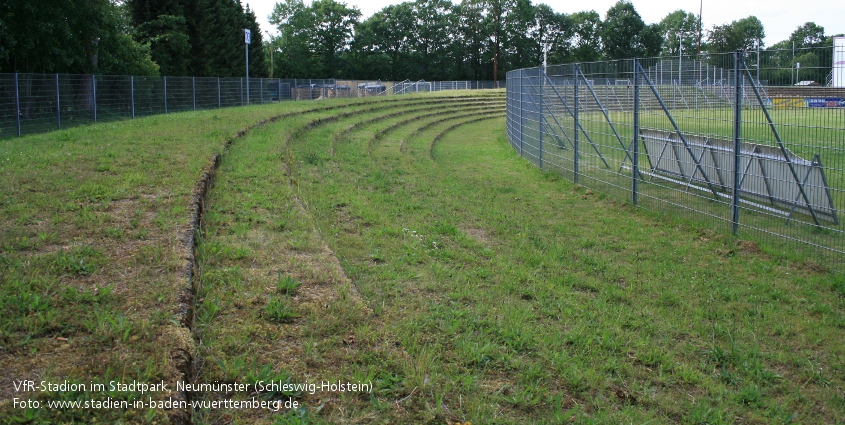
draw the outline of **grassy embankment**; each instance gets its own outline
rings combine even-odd
[[[195,330],[198,382],[276,380],[295,382],[330,380],[374,382],[374,393],[260,394],[199,394],[203,399],[293,396],[306,409],[277,413],[253,410],[195,412],[197,422],[218,423],[222,421],[296,423],[305,415],[310,422],[437,423],[469,421],[476,423],[553,423],[570,418],[580,423],[646,422],[665,423],[835,423],[845,420],[845,347],[845,290],[839,277],[806,265],[756,252],[752,245],[693,226],[640,211],[567,183],[518,159],[504,138],[504,119],[498,118],[451,128],[461,122],[492,117],[492,107],[441,105],[440,110],[467,110],[438,116],[437,104],[406,104],[380,109],[374,104],[303,114],[255,129],[226,152],[208,202],[205,231],[198,253],[201,267]],[[179,329],[168,321],[175,308],[181,256],[179,235],[190,219],[185,215],[196,176],[229,132],[229,127],[213,138],[201,133],[182,153],[196,164],[179,180],[161,177],[180,163],[164,152],[155,166],[129,160],[158,153],[124,144],[121,165],[147,178],[129,192],[172,191],[175,195],[154,197],[136,225],[161,245],[161,258],[113,246],[107,228],[123,229],[127,243],[136,239],[131,217],[118,219],[114,204],[130,197],[121,192],[90,202],[104,222],[83,226],[69,220],[81,210],[58,213],[57,239],[34,248],[4,248],[6,273],[2,283],[9,295],[4,314],[3,354],[12,373],[83,379],[119,375],[141,380],[169,379],[167,329]],[[4,192],[3,217],[20,235],[3,236],[3,246],[18,246],[30,224],[13,205],[18,198],[47,209],[52,198],[69,199],[85,180],[81,164],[103,160],[92,140],[86,147],[67,144],[56,150],[79,149],[72,164],[61,160],[63,189],[48,189],[49,178],[38,192]],[[106,311],[116,316],[104,324],[130,323],[129,331],[104,338],[79,324],[30,335],[23,325],[52,312],[70,325]],[[163,419],[163,412],[116,412],[125,421]],[[11,183],[24,180],[28,165],[19,163],[2,174]],[[65,247],[88,246],[100,255],[75,253],[64,267]],[[17,302],[40,297],[48,300],[38,309],[20,309]],[[128,139],[146,140],[152,130],[140,128]],[[67,298],[73,288],[86,288],[78,302]],[[112,421],[106,412],[82,417]],[[78,353],[63,355],[61,343]],[[145,282],[143,273],[164,276]],[[23,361],[40,358],[40,368]]]
[[[835,422],[843,419],[843,294],[838,278],[807,265],[759,253],[753,244],[636,210],[566,183],[517,159],[503,137],[502,119],[458,127],[439,138],[443,131],[468,118],[438,122],[442,118],[407,119],[410,113],[371,122],[369,112],[327,123],[316,114],[262,128],[233,150],[221,170],[221,183],[211,197],[207,240],[211,252],[242,252],[242,258],[207,255],[204,268],[210,275],[203,298],[215,313],[207,326],[206,357],[217,360],[206,369],[205,379],[249,379],[251,368],[276,365],[272,372],[293,382],[342,379],[375,383],[374,395],[326,393],[297,395],[312,422],[398,422],[551,423],[569,417],[583,423],[656,422],[707,423]],[[266,420],[254,412],[235,412],[243,422]],[[279,198],[262,208],[243,208],[272,195]],[[324,244],[337,256],[345,274],[338,270]],[[210,412],[206,419],[211,424],[224,412]],[[245,210],[256,216],[248,220],[237,218]],[[303,412],[288,412],[283,423]]]

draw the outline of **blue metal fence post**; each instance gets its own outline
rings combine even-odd
[[[220,79],[218,76],[217,81],[217,92],[218,104],[218,108],[219,110],[222,106],[221,99],[221,94]]]
[[[632,201],[635,206],[638,204],[638,179],[639,171],[638,167],[639,143],[639,125],[640,113],[639,104],[640,96],[639,73],[639,69],[640,65],[639,60],[635,58],[633,61],[634,63],[634,73],[633,77],[634,81],[633,116],[633,139],[632,176]]]
[[[55,76],[56,94],[56,104],[57,124],[57,128],[61,130],[61,116],[60,93],[60,88],[59,75],[58,72]]]
[[[737,50],[734,55],[734,74],[735,90],[734,113],[734,127],[733,131],[734,145],[734,172],[732,196],[732,232],[737,235],[739,224],[739,203],[741,174],[740,170],[741,164],[741,116],[742,86],[744,77],[740,75],[740,65],[743,59],[743,51]]]
[[[196,90],[195,81],[196,77],[192,77],[192,91],[193,97],[192,95],[193,103],[193,110],[196,111]]]
[[[17,134],[19,136],[21,136],[20,105],[19,86],[19,82],[18,73],[14,73],[15,97],[15,111]]]
[[[542,84],[540,86],[539,104],[537,107],[538,114],[539,134],[539,147],[538,151],[539,163],[539,168],[543,169],[543,138],[544,126],[543,122],[544,92],[543,88],[545,84],[545,71],[542,67],[537,73],[543,78]]]
[[[523,152],[524,137],[525,133],[524,128],[524,112],[525,108],[524,103],[524,97],[523,86],[522,81],[524,77],[524,70],[519,70],[519,82],[520,104],[520,116],[519,139],[519,153],[520,157],[524,157]]]
[[[574,183],[578,184],[579,166],[579,145],[578,141],[579,121],[579,101],[578,96],[579,84],[578,73],[581,71],[578,63],[573,64],[574,88],[574,102],[573,109],[574,129],[573,146],[574,154],[573,152],[574,162]]]
[[[96,85],[96,76],[92,74],[92,87],[93,109],[93,115],[94,121],[96,124],[97,120],[97,106]]]
[[[164,106],[165,114],[169,113],[168,112],[167,91],[167,76],[163,77],[163,86],[164,102]]]
[[[241,100],[241,106],[244,106],[244,91],[243,82],[243,78],[241,78],[240,81]]]

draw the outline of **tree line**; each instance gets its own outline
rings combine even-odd
[[[358,8],[336,0],[285,0],[276,4],[269,18],[280,34],[265,40],[252,9],[235,0],[0,0],[0,72],[83,73],[151,75],[240,76],[244,73],[244,28],[251,29],[250,75],[257,77],[379,79],[394,80],[500,80],[508,70],[539,65],[547,53],[549,63],[587,62],[638,57],[677,56],[681,49],[685,54],[733,52],[738,49],[755,50],[766,35],[762,22],[754,15],[705,30],[697,15],[680,9],[667,14],[659,23],[646,24],[630,1],[620,0],[602,15],[592,10],[568,14],[555,12],[549,5],[523,0],[415,0],[388,6],[364,20]],[[830,46],[833,39],[819,26],[809,21],[771,48],[802,48]],[[805,64],[820,63],[818,54],[803,51],[798,57],[777,57],[778,65],[788,69],[800,60]]]
[[[0,0],[0,72],[191,76],[241,76],[244,72],[244,28],[251,29],[253,42],[250,46],[250,69],[257,77],[268,73],[264,58],[265,47],[255,15],[248,7],[244,8],[237,0]]]

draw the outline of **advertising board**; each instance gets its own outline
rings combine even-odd
[[[836,108],[845,107],[845,99],[839,98],[807,98],[806,101],[808,107],[821,108]]]
[[[772,106],[779,109],[784,108],[796,108],[805,107],[805,98],[772,98]]]

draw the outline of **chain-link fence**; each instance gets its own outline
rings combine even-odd
[[[192,77],[153,77],[51,74],[0,74],[0,139],[81,125],[158,114],[295,100],[315,100],[329,98],[347,98],[392,95],[426,91],[483,89],[495,87],[493,81],[396,82],[320,79],[216,78]]]
[[[845,236],[842,213],[845,208],[845,79],[837,86],[839,72],[845,77],[845,52],[819,48],[802,52],[798,57],[816,56],[815,67],[793,65],[791,52],[768,52],[627,60],[553,66],[512,71],[507,74],[507,133],[513,149],[539,167],[556,171],[575,182],[653,210],[675,214],[763,242],[772,250],[786,252],[799,245],[815,251],[812,256],[840,268],[845,258]],[[841,65],[836,65],[833,54],[842,55]]]

